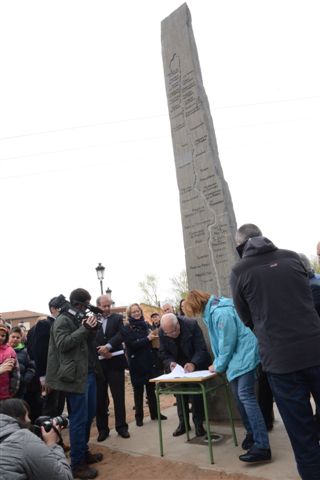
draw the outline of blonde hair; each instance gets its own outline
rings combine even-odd
[[[128,306],[126,311],[127,317],[131,317],[131,311],[134,306],[138,307],[140,311],[142,316],[143,316],[143,311],[139,304],[138,303],[134,303]]]
[[[203,311],[211,295],[209,293],[199,290],[192,290],[186,295],[184,306],[184,310],[187,316],[192,317],[200,315]]]

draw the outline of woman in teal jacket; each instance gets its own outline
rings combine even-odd
[[[184,305],[184,309],[187,315],[193,317],[201,315],[209,334],[212,350],[214,354],[214,360],[213,365],[209,367],[210,370],[219,373],[225,372],[235,397],[240,414],[247,433],[242,445],[244,449],[248,450],[246,454],[239,456],[240,460],[247,462],[259,462],[271,459],[271,454],[267,430],[262,414],[255,395],[256,368],[260,362],[256,337],[250,329],[244,325],[237,314],[231,299],[219,297],[197,290],[192,290],[187,296]]]

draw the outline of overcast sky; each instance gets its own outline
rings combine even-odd
[[[88,289],[94,298],[100,293],[95,268],[100,261],[106,267],[104,287],[111,287],[117,306],[141,300],[138,284],[149,273],[158,275],[161,301],[170,296],[170,278],[185,268],[181,222],[161,57],[160,22],[183,2],[174,0],[72,1],[8,1],[0,3],[0,95],[1,296],[0,311],[27,309],[46,313],[48,299],[60,293],[69,294],[71,290],[80,286]],[[318,1],[270,0],[266,1],[188,0],[204,83],[210,104],[222,166],[231,192],[238,225],[248,222],[257,223],[278,246],[313,255],[320,237],[319,218],[320,37]]]

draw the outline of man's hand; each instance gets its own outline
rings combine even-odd
[[[156,338],[158,338],[158,335],[156,331],[152,331],[148,334],[147,339],[148,337],[149,341],[151,341]]]
[[[191,363],[186,363],[184,366],[185,373],[186,372],[190,373],[193,372],[195,370],[195,366],[194,364],[190,362]]]
[[[45,396],[51,393],[54,390],[50,387],[48,386],[50,385],[45,384],[43,385],[42,386],[42,395]]]
[[[60,439],[58,435],[53,428],[48,432],[47,433],[42,425],[41,430],[42,438],[44,442],[45,442],[47,446],[51,446],[59,442]],[[58,431],[60,432],[60,427],[55,423],[57,422],[53,421],[53,424]]]
[[[208,369],[210,372],[215,373],[216,373],[215,370],[214,365],[213,364],[209,366]]]
[[[175,362],[171,362],[170,364],[170,368],[171,372],[176,366],[178,364]]]
[[[96,317],[93,315],[91,315],[87,317],[82,321],[82,324],[86,323],[85,324],[86,328],[93,329],[96,327],[98,322],[97,321]]]
[[[101,346],[97,347],[98,356],[102,356],[107,359],[113,358],[112,357],[112,355],[107,346]]]
[[[0,374],[2,374],[7,372],[11,372],[13,370],[15,363],[15,359],[13,358],[7,358],[0,366]]]

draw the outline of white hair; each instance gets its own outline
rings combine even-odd
[[[175,327],[177,325],[178,321],[178,319],[176,315],[172,313],[167,313],[169,314],[165,314],[161,317],[160,324],[161,328],[165,322],[169,320],[170,320],[173,326]]]

